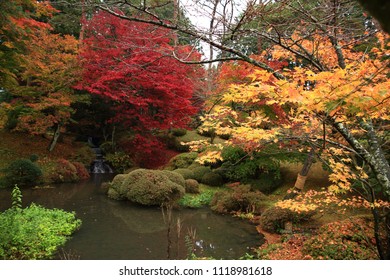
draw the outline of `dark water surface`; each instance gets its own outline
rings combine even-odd
[[[264,242],[261,235],[256,232],[255,226],[233,217],[214,214],[208,209],[179,209],[173,210],[170,228],[165,214],[165,220],[161,208],[150,208],[137,206],[128,202],[111,200],[104,193],[100,187],[102,181],[110,180],[113,175],[95,174],[91,180],[82,183],[57,185],[53,188],[39,189],[22,189],[24,207],[32,202],[51,208],[58,208],[76,212],[77,216],[83,221],[82,226],[67,243],[57,258],[63,258],[69,254],[74,258],[93,260],[115,260],[126,259],[130,260],[143,259],[185,259],[191,243],[198,256],[211,256],[218,259],[236,259],[242,256],[252,248],[260,245]],[[10,206],[10,190],[0,190],[0,211]]]

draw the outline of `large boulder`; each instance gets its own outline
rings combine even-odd
[[[138,169],[126,174],[119,174],[114,178],[109,187],[108,196],[114,199],[121,200],[126,199],[139,204],[148,206],[157,205],[161,205],[174,202],[181,198],[185,192],[185,183],[184,178],[180,177],[178,173],[170,174],[166,171],[158,170]]]

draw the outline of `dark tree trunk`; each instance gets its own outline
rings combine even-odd
[[[56,124],[56,128],[52,139],[51,144],[50,144],[48,149],[49,151],[50,152],[54,150],[55,146],[56,145],[60,135],[60,128],[61,128],[60,124]]]
[[[309,153],[306,159],[300,172],[298,173],[296,181],[293,188],[292,189],[284,198],[285,199],[292,199],[302,191],[303,191],[307,177],[309,171],[314,161],[315,153],[315,152],[314,148],[312,148]]]

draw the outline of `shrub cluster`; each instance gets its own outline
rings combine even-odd
[[[19,159],[12,162],[4,169],[1,171],[4,173],[4,177],[2,179],[2,184],[6,187],[11,187],[16,184],[22,187],[27,186],[34,186],[40,183],[42,178],[43,173],[39,166],[34,163],[28,159]]]
[[[172,171],[175,172],[183,176],[185,180],[186,179],[195,179],[195,176],[192,170],[185,168],[179,168]]]
[[[250,186],[245,185],[235,186],[233,191],[225,191],[217,192],[214,196],[212,200],[210,205],[212,210],[218,213],[248,212],[255,213],[260,213],[262,209],[267,203],[267,199],[265,195],[260,192],[251,190]]]
[[[106,154],[105,158],[110,164],[114,169],[117,172],[122,173],[131,168],[135,165],[134,164],[129,155],[123,152],[113,152],[115,153],[110,153]]]
[[[181,168],[188,168],[194,161],[197,157],[199,155],[195,152],[191,152],[189,153],[183,153],[179,154],[171,159],[168,164],[166,168],[166,169],[171,170],[173,170]]]
[[[191,179],[186,179],[185,182],[185,189],[186,193],[195,193],[193,194],[199,193],[199,184],[197,180]]]
[[[85,167],[84,164],[76,162],[71,162],[67,160],[63,159],[58,159],[53,161],[51,160],[42,161],[43,171],[44,169],[43,179],[44,177],[44,183],[59,183],[72,182],[76,182],[80,180],[86,179],[90,177],[89,173]]]
[[[285,222],[293,222],[295,223],[305,221],[310,219],[315,213],[314,211],[301,212],[299,213],[288,209],[277,207],[270,207],[261,214],[260,219],[260,224],[262,228],[266,231],[273,233],[280,233],[285,227]]]
[[[180,174],[164,170],[137,169],[127,174],[119,174],[114,178],[109,187],[108,196],[114,199],[127,199],[138,204],[150,206],[155,205],[161,205],[174,202],[181,198],[185,192],[185,182],[184,178],[179,179]]]

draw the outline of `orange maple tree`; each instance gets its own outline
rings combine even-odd
[[[319,60],[326,61],[327,69],[320,72],[308,67],[297,67],[293,70],[284,70],[285,79],[277,79],[273,74],[263,70],[255,70],[247,76],[245,82],[233,83],[222,93],[221,101],[204,119],[204,129],[214,128],[216,134],[231,134],[228,145],[238,145],[249,151],[261,151],[270,144],[276,144],[280,147],[304,151],[315,150],[323,162],[331,171],[330,179],[332,183],[326,192],[332,194],[332,201],[343,206],[346,202],[336,195],[357,191],[364,200],[355,200],[347,205],[367,207],[372,210],[376,223],[380,224],[388,214],[390,190],[390,167],[383,147],[386,143],[387,131],[386,127],[389,121],[390,83],[388,79],[389,69],[388,50],[390,46],[388,36],[378,32],[376,46],[366,53],[355,51],[352,47],[344,50],[346,68],[338,67],[334,50],[330,44],[313,34],[312,40],[300,40],[307,48],[316,47]],[[304,194],[300,200],[285,200],[276,205],[298,211],[312,210],[318,207],[322,196],[317,200],[307,199]],[[376,231],[378,250],[381,258],[389,258],[389,231],[382,239]],[[215,144],[211,152],[204,154],[200,161],[212,161],[221,157]],[[288,59],[292,54],[276,46],[273,51],[273,57],[279,59]],[[283,108],[283,114],[275,115],[272,119],[263,105]]]
[[[7,53],[13,62],[12,69],[3,71],[4,82],[1,86],[11,97],[4,100],[1,107],[2,115],[8,115],[8,128],[26,131],[33,134],[43,134],[51,129],[55,130],[57,137],[61,126],[69,122],[72,111],[71,105],[77,98],[72,87],[78,79],[78,41],[70,35],[63,36],[51,33],[51,26],[44,21],[58,11],[53,8],[48,1],[15,1],[14,5],[6,6],[4,12],[8,20],[1,31],[6,39],[5,44],[7,48]],[[54,148],[55,142],[53,140],[50,150]]]

